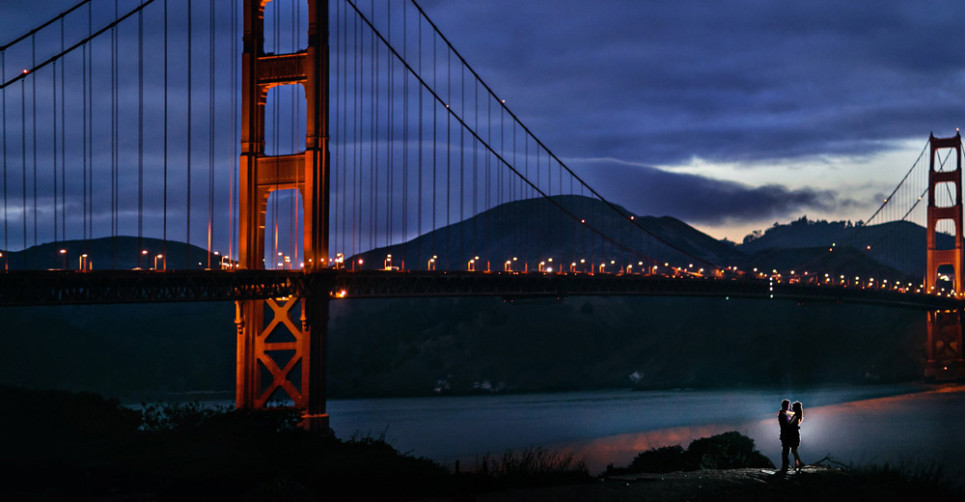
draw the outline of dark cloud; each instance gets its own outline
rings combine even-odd
[[[834,192],[802,188],[795,189],[775,184],[753,187],[734,182],[715,180],[695,175],[669,172],[646,166],[632,166],[609,159],[573,161],[578,168],[578,172],[585,177],[606,196],[618,201],[634,213],[648,215],[671,215],[691,223],[717,225],[728,223],[755,222],[813,210],[830,213],[855,202],[848,199],[841,200]]]
[[[430,13],[497,90],[510,96],[511,105],[552,145],[564,145],[566,155],[604,155],[650,164],[674,164],[695,156],[718,161],[760,160],[830,154],[863,154],[876,151],[884,140],[927,137],[928,131],[951,131],[965,114],[965,102],[955,97],[965,78],[964,34],[955,26],[965,13],[965,4],[944,1],[930,9],[904,2],[741,2],[738,6],[716,2],[664,2],[612,1],[591,3],[580,0],[462,2],[426,1]],[[499,26],[498,33],[473,27]]]

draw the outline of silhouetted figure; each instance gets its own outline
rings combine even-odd
[[[795,401],[792,406],[793,413],[790,417],[788,427],[788,442],[782,442],[784,459],[787,459],[787,449],[789,448],[795,459],[795,470],[798,471],[805,466],[798,453],[798,448],[801,442],[800,429],[800,425],[803,419],[803,407],[801,402]]]
[[[797,433],[791,430],[791,415],[788,410],[791,402],[785,398],[781,403],[781,408],[777,415],[780,428],[780,439],[782,446],[782,461],[781,472],[786,473],[789,466],[789,454],[791,438]]]

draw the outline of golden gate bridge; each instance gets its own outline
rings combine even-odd
[[[965,377],[961,346],[963,266],[960,136],[929,139],[903,179],[859,229],[793,270],[737,267],[655,232],[652,222],[621,207],[587,184],[520,119],[415,1],[369,2],[350,0],[207,2],[199,0],[92,1],[84,0],[1,46],[3,224],[0,257],[0,306],[192,301],[235,301],[237,334],[237,406],[258,408],[281,393],[305,411],[306,425],[326,427],[324,366],[329,302],[348,297],[652,295],[737,297],[883,304],[928,312],[927,377]],[[925,257],[925,278],[863,276],[827,257],[849,248],[893,268]],[[901,253],[887,223],[912,221],[925,227],[926,252],[912,258]]]

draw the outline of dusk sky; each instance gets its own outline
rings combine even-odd
[[[924,5],[906,2],[817,2],[525,1],[499,0],[487,2],[425,1],[427,9],[483,76],[510,98],[509,104],[561,157],[611,197],[639,213],[676,216],[714,235],[739,241],[749,230],[800,217],[865,220],[914,162],[930,134],[952,137],[965,116],[965,57],[959,25],[965,17],[965,4],[949,1]]]
[[[721,2],[541,0],[421,0],[421,4],[455,46],[511,108],[550,149],[605,196],[639,214],[675,216],[714,236],[739,241],[750,231],[797,218],[864,220],[911,166],[932,131],[938,136],[953,136],[965,113],[961,91],[965,78],[965,56],[960,25],[965,18],[965,5],[955,1],[935,2],[926,6],[900,1],[852,2]],[[0,30],[4,43],[76,2],[69,0],[34,2],[0,0]]]

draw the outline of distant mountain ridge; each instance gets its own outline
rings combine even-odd
[[[863,275],[867,277],[872,261],[886,267],[882,272],[895,271],[908,278],[921,279],[925,272],[925,257],[926,236],[924,227],[906,221],[890,222],[871,226],[855,225],[845,221],[814,221],[803,217],[787,224],[776,224],[765,231],[749,235],[736,247],[747,255],[746,264],[765,262],[788,266],[801,266],[803,257],[793,258],[794,253],[800,254],[801,250],[812,249],[810,262],[816,258],[816,251],[823,250],[830,255],[832,249],[841,250],[851,248],[847,252],[853,260],[858,260],[856,267],[865,270]],[[937,237],[937,246],[945,248],[953,246],[954,238],[940,232]]]
[[[641,263],[702,267],[737,267],[743,270],[807,270],[818,273],[866,277],[889,277],[899,280],[920,280],[925,270],[925,228],[909,222],[892,222],[868,227],[843,221],[814,221],[803,218],[748,235],[740,245],[716,239],[675,218],[633,215],[623,207],[614,208],[597,199],[570,194],[509,202],[447,226],[428,231],[410,241],[372,249],[347,258],[353,263],[362,258],[365,268],[381,268],[390,254],[393,266],[409,269],[427,269],[433,256],[437,256],[436,269],[468,269],[468,262],[478,256],[477,270],[502,270],[506,261],[513,261],[513,270],[537,269],[539,262],[553,258],[556,269],[568,270],[571,263],[577,263],[577,271],[587,271],[606,262],[608,269]],[[3,261],[11,269],[78,268],[78,256],[87,252],[95,270],[110,269],[153,268],[156,255],[165,253],[167,269],[206,268],[210,259],[205,249],[175,241],[122,236],[41,244],[21,251],[4,251]],[[939,233],[938,246],[951,247],[953,237]],[[210,261],[216,269],[220,256],[212,254]]]
[[[173,240],[164,241],[160,239],[144,237],[139,239],[133,236],[100,237],[88,240],[71,240],[45,243],[30,247],[20,251],[8,251],[2,250],[4,263],[12,270],[25,269],[63,269],[78,270],[80,255],[87,254],[87,260],[93,270],[128,269],[138,268],[153,269],[157,255],[167,257],[158,259],[158,268],[165,266],[168,270],[181,269],[202,269],[207,268],[209,255],[205,249]],[[212,268],[219,268],[220,255],[210,254]]]

